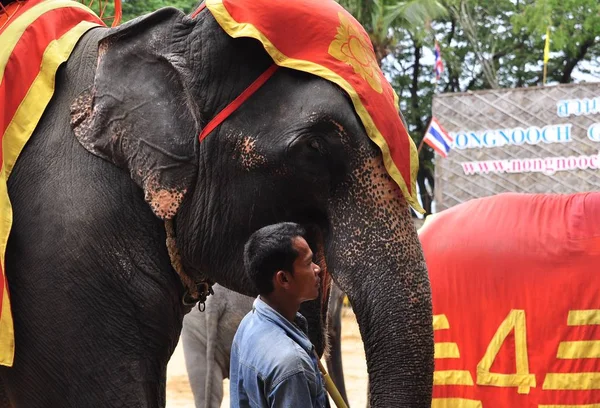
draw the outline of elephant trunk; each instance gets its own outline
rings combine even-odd
[[[431,295],[429,280],[420,245],[407,205],[398,188],[384,170],[381,158],[366,159],[364,167],[354,172],[347,196],[340,197],[332,202],[331,214],[334,219],[336,247],[334,255],[336,262],[333,275],[342,290],[346,292],[356,315],[364,345],[369,376],[370,406],[376,408],[391,407],[430,408],[433,378],[433,337]]]
[[[205,397],[205,407],[209,407],[215,405],[213,403],[220,404],[222,399],[222,381],[217,381],[223,377],[217,374],[217,370],[221,370],[221,367],[217,363],[216,348],[219,336],[218,329],[220,315],[218,310],[213,310],[215,311],[206,312],[206,358],[207,366],[206,364],[205,391],[204,395]],[[215,376],[219,376],[216,381]]]
[[[388,278],[379,283],[372,281],[365,281],[365,288],[369,293],[360,292],[349,295],[350,300],[357,313],[357,318],[364,344],[370,385],[370,407],[388,407],[392,406],[422,408],[431,406],[433,359],[433,349],[431,317],[419,296],[417,287],[407,288],[404,284],[409,282],[392,284]],[[425,273],[425,268],[415,269],[410,272],[416,275]]]

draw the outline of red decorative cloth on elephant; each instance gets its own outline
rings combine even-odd
[[[12,222],[12,210],[7,188],[7,181],[19,155],[35,128],[54,92],[56,72],[59,66],[67,60],[81,36],[92,27],[105,25],[91,10],[79,3],[67,0],[28,0],[14,2],[0,12],[0,107],[0,134],[2,138],[0,152],[0,336],[0,365],[12,366],[15,348],[13,323],[8,286],[5,271],[5,253]]]
[[[600,193],[583,193],[570,195],[516,194],[509,193],[463,203],[433,216],[419,232],[431,282],[434,318],[435,368],[432,407],[516,407],[520,408],[599,407],[600,400]]]
[[[337,84],[349,95],[370,139],[381,149],[385,167],[399,187],[407,201],[416,209],[421,210],[416,194],[415,184],[418,167],[418,157],[416,148],[405,127],[399,112],[398,97],[380,70],[368,35],[363,28],[345,9],[332,0],[206,0],[206,6],[223,29],[232,37],[250,37],[260,41],[275,63],[279,66],[311,73]]]

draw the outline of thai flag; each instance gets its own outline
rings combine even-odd
[[[453,139],[448,133],[438,122],[434,117],[432,119],[424,137],[423,141],[431,147],[439,154],[443,157],[446,158],[449,151],[450,151]]]
[[[436,39],[435,43],[435,47],[434,51],[435,55],[435,61],[434,70],[435,68],[436,81],[439,81],[440,78],[442,73],[443,73],[444,67],[441,57],[441,53],[440,49],[439,44]]]

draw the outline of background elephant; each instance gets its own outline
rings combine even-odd
[[[233,338],[240,322],[247,312],[251,309],[254,298],[243,295],[225,288],[219,285],[214,285],[214,296],[209,297],[206,303],[206,308],[202,313],[198,308],[194,308],[184,317],[181,338],[189,381],[194,396],[195,406],[199,408],[221,407],[223,395],[223,379],[229,378],[230,355]]]
[[[6,394],[13,407],[164,407],[167,363],[178,341],[184,314],[190,309],[182,300],[187,288],[206,279],[253,297],[257,293],[242,271],[242,248],[251,233],[262,226],[285,220],[303,224],[309,231],[308,241],[353,305],[364,343],[370,380],[370,398],[372,407],[430,408],[433,370],[433,339],[430,286],[420,244],[401,190],[386,172],[379,148],[369,139],[346,94],[332,82],[283,67],[202,142],[197,139],[202,128],[274,63],[259,42],[248,38],[234,39],[225,33],[207,8],[192,18],[173,8],[166,8],[113,29],[97,28],[87,32],[57,74],[54,96],[18,160],[8,183],[14,214],[6,255],[6,274],[10,287],[17,350],[13,368],[0,367],[1,394]],[[321,354],[324,346],[323,319],[327,303],[318,298],[303,309],[311,328],[311,339]],[[319,9],[308,10],[307,19],[314,18]]]
[[[214,285],[214,295],[209,298],[206,303],[206,308],[202,313],[198,308],[194,308],[184,318],[181,336],[189,381],[194,397],[196,408],[220,408],[223,397],[223,380],[229,377],[229,369],[231,346],[235,333],[240,322],[247,312],[251,310],[254,298],[249,297],[227,289],[219,285]],[[341,354],[341,314],[344,295],[336,285],[332,285],[327,323],[330,349],[326,359],[328,371],[342,396],[347,401],[343,374]]]

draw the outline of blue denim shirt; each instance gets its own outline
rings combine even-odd
[[[304,331],[289,321],[259,298],[254,301],[253,308],[242,320],[235,335],[232,346],[230,364],[230,408],[326,408],[326,395],[322,376],[319,370],[313,346]],[[295,320],[306,330],[306,320],[298,313]]]

